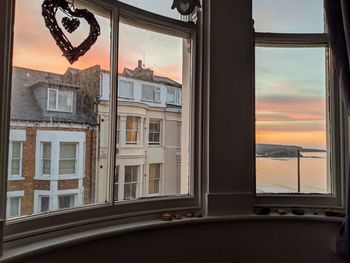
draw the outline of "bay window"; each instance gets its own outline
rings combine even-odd
[[[255,134],[256,146],[255,152],[256,160],[255,164],[257,204],[269,203],[282,205],[293,204],[309,206],[331,204],[338,207],[341,203],[341,164],[336,159],[340,160],[343,153],[341,149],[337,146],[341,140],[339,126],[342,121],[339,113],[342,109],[340,105],[339,95],[334,85],[334,78],[330,52],[324,22],[323,0],[311,1],[304,1],[305,6],[300,14],[300,18],[296,23],[294,10],[300,10],[298,5],[293,1],[284,2],[265,0],[253,0],[253,8],[254,26],[256,31],[255,36],[255,102],[256,130]],[[273,16],[276,22],[269,23],[267,17]],[[295,199],[296,194],[303,198]]]
[[[7,202],[9,221],[6,227],[8,240],[20,230],[23,237],[44,227],[60,227],[57,222],[63,225],[77,220],[76,215],[91,221],[98,214],[118,216],[139,212],[146,213],[158,213],[166,208],[198,208],[200,204],[198,172],[199,158],[195,156],[194,146],[199,144],[201,99],[195,97],[200,88],[195,81],[198,75],[196,71],[196,56],[198,25],[160,16],[155,19],[153,14],[117,1],[112,4],[106,0],[74,1],[75,7],[88,9],[95,17],[100,27],[101,33],[93,47],[75,63],[71,64],[65,59],[42,20],[41,0],[24,0],[14,9],[14,38],[12,68],[12,81],[8,84],[11,88],[13,105],[10,117],[11,130],[22,128],[28,137],[20,140],[10,139],[9,174],[19,176],[24,171],[31,184],[22,184],[9,180],[7,188],[20,192],[21,196],[10,196]],[[174,104],[181,106],[175,109],[167,105],[167,87],[173,85],[181,88],[183,103],[179,103],[181,94],[174,93]],[[166,157],[168,162],[161,167],[164,172],[164,186],[160,182],[160,165],[151,169],[151,176],[148,182],[145,168],[151,162],[162,163]],[[73,42],[84,38],[90,29],[83,23],[69,41]],[[25,25],[24,13],[33,18],[39,26],[34,29]],[[152,208],[140,199],[158,193],[158,198],[152,198]],[[56,20],[62,20],[64,13],[58,11]],[[144,51],[147,59],[138,64]],[[147,121],[151,118],[150,129],[147,134]],[[43,37],[39,44],[36,38],[38,33]],[[45,212],[42,217],[31,216]],[[97,205],[92,209],[84,209],[91,205]],[[183,138],[178,146],[178,137]],[[163,147],[148,147],[156,144]],[[24,35],[31,38],[25,40]]]

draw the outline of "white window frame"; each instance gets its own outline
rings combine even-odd
[[[61,193],[57,195],[57,209],[61,210],[64,209],[71,209],[77,206],[78,204],[78,193],[64,193],[66,194]],[[59,198],[62,197],[66,197],[64,196],[69,196],[74,198],[74,205],[72,207],[64,208],[60,208],[59,205]]]
[[[295,206],[314,207],[337,207],[341,208],[343,205],[343,195],[342,182],[345,177],[344,173],[345,169],[344,157],[345,155],[344,127],[346,127],[346,118],[344,118],[342,103],[340,103],[340,96],[337,90],[337,82],[334,71],[331,54],[328,50],[325,56],[327,69],[326,76],[327,79],[326,84],[327,116],[327,151],[329,159],[327,176],[331,176],[330,181],[332,193],[328,194],[278,193],[256,193],[255,149],[254,143],[254,170],[253,177],[255,197],[255,206],[262,206],[279,207],[284,206],[291,207]],[[299,47],[308,48],[329,48],[328,37],[327,33],[307,33],[303,34],[281,33],[275,33],[255,32],[255,47],[274,47],[295,48]],[[255,128],[254,130],[254,139],[255,137]],[[255,120],[255,116],[251,119]]]
[[[35,175],[34,179],[39,180],[58,180],[81,179],[84,177],[84,173],[85,143],[86,137],[85,132],[58,131],[39,130],[38,129],[36,139],[36,152],[35,165],[41,169],[35,169]],[[60,143],[76,143],[77,147],[76,156],[77,156],[76,163],[76,173],[73,175],[59,175]],[[43,175],[41,171],[42,163],[42,155],[41,144],[44,142],[51,142],[51,175]]]
[[[142,92],[142,96],[141,100],[143,101],[155,103],[161,103],[161,88],[157,86],[146,84],[142,84],[142,89],[141,94]],[[153,98],[152,99],[148,99],[144,97],[144,88],[148,87],[146,88],[152,88],[152,94]],[[160,95],[159,96],[159,100],[156,99],[156,94]]]
[[[17,130],[11,129],[10,132],[9,148],[9,152],[8,157],[9,155],[8,162],[8,179],[9,181],[20,180],[24,180],[23,173],[22,168],[23,170],[23,151],[24,143],[26,140],[26,130]],[[21,143],[20,144],[20,151],[19,170],[19,174],[17,175],[12,175],[12,146],[13,142]]]
[[[22,204],[22,199],[24,196],[24,192],[23,190],[21,191],[11,191],[7,192],[7,197],[6,214],[6,218],[20,217],[21,216]],[[11,208],[11,198],[18,198],[19,200],[18,214],[17,216],[9,217],[8,215],[10,214]]]
[[[48,111],[53,111],[62,112],[71,113],[73,112],[74,100],[74,95],[73,91],[72,91],[65,90],[63,91],[71,94],[71,98],[72,102],[71,109],[69,110],[60,110],[58,106],[59,93],[61,92],[63,92],[59,89],[48,88],[47,95],[47,107]],[[56,103],[55,108],[51,108],[50,105],[49,100],[50,102],[50,91],[52,91],[56,92]]]
[[[148,131],[148,145],[151,146],[161,146],[162,144],[162,130],[163,132],[162,125],[163,121],[160,119],[151,119],[149,120]],[[150,124],[153,123],[158,123],[159,125],[159,132],[151,132],[150,128]],[[150,141],[150,135],[151,133],[156,134],[158,133],[159,135],[159,141]]]
[[[167,87],[167,104],[175,105],[177,106],[181,106],[181,90],[177,88],[173,87]],[[174,101],[170,101],[168,95],[170,92],[168,91],[174,92]]]
[[[160,163],[150,163],[148,166],[148,175],[147,190],[148,196],[152,197],[153,196],[160,196],[162,191],[162,164]],[[159,178],[156,178],[151,180],[150,177],[150,166],[152,165],[158,165],[159,167]],[[157,193],[150,193],[149,189],[151,181],[155,181],[158,180],[159,188],[159,192]]]
[[[141,134],[142,130],[140,129],[141,123],[141,118],[142,117],[138,116],[127,115],[125,121],[126,124],[125,129],[125,144],[128,145],[136,145],[140,144],[140,139],[142,135]],[[136,118],[137,120],[137,129],[128,129],[127,126],[127,119],[130,118]],[[136,141],[128,141],[128,132],[136,132]]]
[[[77,162],[79,154],[79,143],[75,142],[60,142],[59,147],[59,161],[58,172],[60,169],[60,161],[63,160],[74,160],[75,167],[74,165],[74,167],[75,173],[71,174],[60,174],[60,172],[58,173],[59,177],[76,177],[77,173]],[[61,153],[61,145],[63,144],[74,144],[75,146],[75,155],[74,159],[70,158],[61,159],[60,155]]]
[[[130,81],[119,79],[119,86],[121,82],[132,84],[131,87],[131,91],[132,95],[131,97],[127,96],[123,96],[121,93],[121,88],[119,88],[118,97],[123,99],[134,100],[134,86],[135,86],[133,81]]]
[[[125,201],[134,200],[138,198],[139,198],[140,194],[139,195],[140,187],[140,178],[141,166],[139,165],[125,165],[124,167],[124,171],[123,178],[124,176],[123,191],[123,200]],[[134,181],[126,182],[125,177],[126,179],[126,167],[132,167],[131,173],[135,167],[137,170],[136,181]],[[136,184],[135,193],[135,198],[125,198],[125,186],[128,185],[133,185],[131,184]]]
[[[40,168],[39,168],[41,172],[41,176],[44,177],[50,177],[52,173],[52,157],[53,153],[52,144],[51,142],[41,142],[40,145],[40,149],[41,153],[40,151],[41,163],[39,164],[41,164]],[[44,174],[43,170],[44,152],[44,147],[43,147],[45,143],[49,143],[51,148],[50,166],[50,173],[48,174]],[[46,158],[47,160],[49,159],[47,158]]]

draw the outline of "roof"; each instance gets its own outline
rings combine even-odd
[[[44,88],[51,87],[58,87],[79,90],[80,86],[68,82],[64,75],[53,73],[19,67],[13,67],[12,80],[11,107],[11,120],[28,121],[33,121],[38,122],[42,121],[75,123],[86,124],[90,124],[92,125],[96,123],[95,117],[90,115],[76,107],[77,110],[75,114],[60,117],[59,115],[50,116],[43,111],[35,96],[34,92],[37,88],[44,87]]]
[[[152,82],[159,84],[171,86],[179,88],[183,87],[182,86],[181,84],[169,78],[155,75],[153,75],[153,71],[149,69],[139,68],[135,68],[135,70],[124,68],[123,72],[121,75],[125,77],[130,78],[142,80]]]

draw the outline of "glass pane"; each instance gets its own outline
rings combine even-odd
[[[327,172],[328,159],[327,140],[326,81],[326,48],[256,48],[256,169],[257,193],[264,193],[268,192],[277,193],[291,192],[312,193],[330,193],[329,176]],[[300,177],[298,190],[298,173]]]
[[[59,163],[59,175],[74,175],[76,172],[76,161],[74,160],[60,160]]]
[[[11,175],[19,175],[20,173],[20,160],[16,159],[15,159],[11,161]]]
[[[120,167],[120,175],[126,179],[119,187],[119,191],[129,191],[118,194],[123,197],[130,196],[131,186],[125,187],[131,176],[130,166],[137,166],[139,179],[135,175],[135,181],[137,181],[135,198],[146,198],[150,193],[149,188],[150,180],[141,180],[143,174],[149,178],[149,162],[159,162],[162,168],[162,183],[157,191],[165,196],[177,196],[189,194],[190,190],[189,174],[190,154],[190,129],[192,92],[191,87],[191,46],[190,36],[184,38],[176,35],[164,34],[164,30],[158,32],[154,27],[150,28],[145,27],[141,28],[129,21],[125,21],[122,17],[119,26],[119,53],[118,62],[119,80],[133,82],[135,96],[133,101],[118,100],[118,112],[122,114],[120,118],[120,134],[118,148],[122,149],[117,156],[116,165]],[[175,100],[175,89],[182,93],[182,106],[167,103],[168,90],[173,90],[173,100]],[[139,158],[139,152],[145,153],[145,158]],[[153,194],[158,189],[154,186]]]
[[[21,143],[19,142],[12,142],[12,158],[16,158],[16,159],[20,158],[21,152]]]
[[[49,98],[49,109],[53,109],[55,110],[57,109],[56,102],[57,96],[56,98],[57,94],[57,92],[58,91],[54,90],[49,89],[49,94],[48,92]]]
[[[145,10],[151,12],[155,13],[172,18],[176,19],[180,19],[180,14],[176,11],[171,9],[172,3],[173,5],[173,0],[146,0],[148,1],[140,0],[119,0],[119,1]]]
[[[43,143],[42,146],[43,144],[42,148],[43,146],[43,158],[51,158],[51,143]]]
[[[292,33],[324,33],[324,17],[323,0],[253,0],[253,18],[255,22],[254,25],[256,32]]]
[[[133,82],[125,81],[120,80],[119,83],[119,97],[126,98],[132,98],[134,97],[133,92]]]
[[[71,158],[75,159],[76,157],[76,151],[77,145],[74,143],[61,143],[60,146],[60,159]]]
[[[160,165],[158,164],[150,164],[149,169],[149,178],[150,180],[155,179],[159,179],[160,177]]]
[[[40,199],[40,212],[45,212],[49,211],[49,206],[50,200],[49,196],[41,196]]]
[[[43,160],[43,175],[50,175],[51,173],[51,160]]]
[[[12,217],[15,217],[20,215],[20,197],[11,197],[10,200],[10,215],[8,216]]]
[[[143,85],[142,88],[142,99],[152,101],[154,100],[154,87],[147,85]]]
[[[110,76],[111,16],[110,11],[81,0],[73,0],[75,7],[86,9],[94,15],[100,27],[100,35],[88,51],[72,64],[63,56],[63,52],[57,45],[55,40],[46,26],[42,11],[43,0],[20,0],[15,8],[11,106],[11,133],[13,138],[18,137],[23,139],[22,169],[28,183],[18,180],[9,180],[7,188],[13,191],[24,191],[22,206],[23,216],[27,216],[41,212],[39,196],[45,191],[45,196],[50,196],[50,203],[49,210],[55,210],[72,205],[59,205],[59,196],[66,195],[67,190],[82,194],[75,196],[74,205],[80,207],[92,204],[104,203],[109,200],[108,181],[108,154],[110,150],[109,136],[110,118]],[[90,32],[90,25],[83,19],[77,18],[81,23],[75,32],[70,33],[63,27],[62,20],[66,15],[58,8],[56,14],[57,25],[65,35],[73,47],[77,47],[86,39]],[[69,180],[60,174],[75,175],[76,180]],[[18,172],[18,162],[13,164],[13,172]],[[45,197],[42,201],[46,211]],[[33,125],[40,122],[44,125]]]
[[[159,194],[159,190],[160,188],[159,183],[160,185],[160,180],[150,180],[149,183],[149,194]]]
[[[65,195],[63,196],[59,196],[58,201],[59,201],[58,208],[61,209],[71,208],[75,206],[75,195]]]
[[[61,89],[58,93],[58,110],[60,111],[64,111],[68,112],[72,111],[73,95],[74,94],[70,91],[61,91]]]

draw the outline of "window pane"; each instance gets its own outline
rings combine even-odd
[[[328,162],[327,137],[326,88],[326,50],[322,48],[256,48],[256,169],[257,193],[272,192],[298,192],[298,174],[300,174],[300,193],[330,193],[330,187],[327,169]]]
[[[149,0],[145,1],[135,0],[119,0],[119,1],[145,10],[151,12],[155,13],[172,18],[176,19],[180,19],[180,14],[176,11],[171,9],[172,4],[174,0]]]
[[[60,146],[60,159],[72,158],[75,159],[76,157],[76,149],[77,145],[74,143],[61,143]]]
[[[72,111],[73,95],[74,94],[70,91],[61,91],[61,89],[58,93],[58,110],[61,111],[65,111],[69,112]]]
[[[119,97],[126,98],[132,98],[135,96],[133,95],[134,89],[133,82],[126,81],[120,80],[119,81]]]
[[[20,173],[20,160],[16,159],[14,160],[12,160],[11,163],[11,175],[19,175]]]
[[[10,213],[9,217],[13,217],[20,216],[20,197],[11,197],[10,200]]]
[[[42,144],[43,150],[43,158],[51,158],[51,143],[44,143]]]
[[[152,86],[147,85],[143,85],[142,88],[142,99],[152,101],[154,100],[154,87]]]
[[[49,208],[50,200],[49,196],[41,196],[40,199],[40,212],[45,212],[49,211]]]
[[[81,207],[86,205],[104,203],[111,198],[107,190],[109,179],[108,173],[110,145],[110,95],[111,19],[111,12],[86,1],[74,0],[75,7],[89,10],[94,15],[100,27],[100,34],[95,42],[87,52],[72,64],[66,59],[46,26],[42,12],[43,0],[22,0],[15,8],[11,106],[11,132],[13,138],[19,137],[23,145],[22,162],[9,160],[10,173],[25,172],[26,183],[20,180],[9,180],[7,187],[13,191],[24,191],[22,206],[23,216],[29,216],[36,213],[70,207],[73,201],[59,202],[59,196],[66,195],[67,191],[77,193],[73,205]],[[59,27],[75,48],[89,35],[90,27],[85,19],[79,19],[81,25],[71,34],[65,30],[61,22],[65,15],[58,7],[55,14]],[[50,198],[50,205],[46,206],[46,196]],[[14,154],[18,155],[18,148],[14,148]],[[40,209],[41,201],[44,208]],[[70,179],[69,174],[75,177]]]
[[[324,19],[323,0],[253,0],[253,18],[255,22],[254,25],[256,32],[288,33],[324,33]]]
[[[191,83],[191,46],[190,35],[184,38],[177,35],[164,34],[164,30],[158,32],[154,27],[150,28],[145,27],[141,28],[131,22],[122,18],[119,27],[119,54],[118,58],[119,72],[118,80],[134,82],[134,92],[135,96],[133,101],[118,100],[118,113],[121,113],[120,122],[119,152],[117,156],[116,165],[120,167],[120,178],[125,178],[125,182],[121,179],[118,188],[119,196],[126,198],[145,198],[152,194],[160,194],[166,196],[175,196],[186,195],[190,193],[189,185],[190,171],[189,166],[191,162],[190,133],[192,90]],[[157,162],[162,168],[162,185],[159,179],[148,180],[150,162]],[[130,180],[131,172],[129,166],[137,166],[139,179],[134,181]],[[175,89],[183,93],[183,104],[175,104]],[[129,182],[138,182],[132,187]],[[172,104],[168,102],[172,94]],[[142,151],[144,158],[139,158]],[[168,90],[172,92],[169,96]],[[136,195],[132,192],[134,188]]]
[[[21,143],[19,142],[12,142],[12,158],[18,159],[19,157],[20,159],[21,151]]]
[[[75,195],[66,195],[62,196],[59,196],[58,200],[59,204],[58,203],[58,208],[61,209],[71,208],[75,206]]]
[[[55,109],[53,110],[57,109],[56,102],[57,96],[56,98],[57,94],[57,92],[58,91],[49,89],[48,91],[50,92],[48,93],[49,99],[49,109]]]

